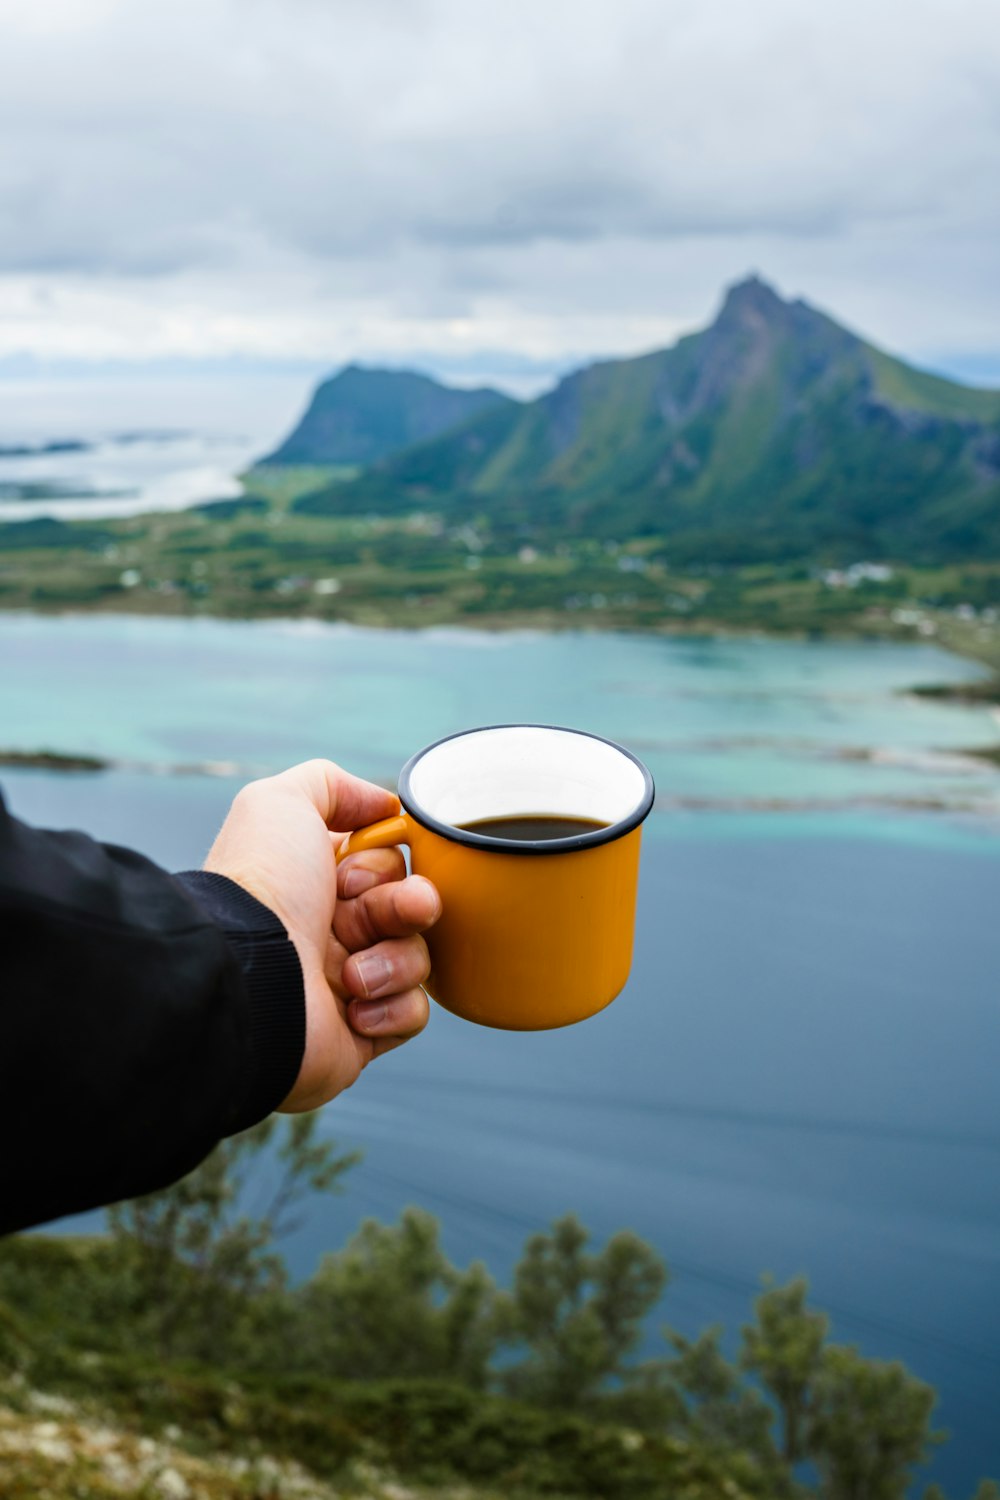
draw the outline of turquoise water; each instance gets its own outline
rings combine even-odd
[[[660,794],[644,843],[635,968],[628,989],[609,1011],[569,1031],[525,1037],[480,1031],[436,1010],[426,1035],[379,1065],[325,1114],[326,1129],[367,1154],[343,1199],[321,1204],[288,1249],[295,1270],[303,1274],[367,1212],[387,1218],[416,1201],[442,1216],[448,1248],[459,1261],[481,1256],[505,1278],[527,1233],[571,1208],[600,1236],[628,1224],[657,1244],[674,1272],[662,1316],[689,1333],[713,1321],[738,1329],[763,1271],[808,1274],[840,1337],[878,1356],[900,1358],[942,1392],[941,1423],[955,1434],[933,1472],[961,1497],[982,1473],[1000,1471],[995,1399],[1000,1386],[1000,1129],[996,1085],[1000,1046],[1000,772],[954,753],[1000,737],[991,713],[912,698],[913,683],[970,677],[976,669],[930,648],[623,637],[383,633],[302,625],[0,617],[0,745],[102,753],[121,765],[99,775],[0,772],[11,804],[25,816],[137,845],[174,868],[198,862],[241,779],[306,755],[327,754],[364,773],[389,779],[418,745],[472,723],[525,718],[585,726],[629,744],[651,764]]]
[[[391,777],[414,748],[470,724],[521,719],[577,725],[619,739],[641,754],[657,777],[660,811],[906,810],[932,804],[1000,815],[1000,774],[954,751],[1000,741],[1000,724],[985,708],[961,708],[906,695],[913,683],[974,677],[980,670],[934,649],[908,646],[658,638],[591,634],[490,634],[469,631],[377,632],[307,622],[268,624],[89,617],[41,619],[25,615],[0,618],[0,746],[85,751],[154,768],[195,768],[207,761],[229,763],[237,776],[278,768],[292,760],[322,753],[373,775]]]

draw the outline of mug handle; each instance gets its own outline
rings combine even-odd
[[[394,816],[350,832],[337,851],[335,860],[338,864],[349,854],[410,843],[410,818],[404,811]]]

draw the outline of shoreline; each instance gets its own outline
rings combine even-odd
[[[692,641],[744,641],[912,646],[929,646],[961,662],[971,661],[984,670],[984,677],[956,681],[916,683],[895,689],[895,695],[995,711],[1000,736],[1000,679],[990,661],[951,640],[860,628],[818,633],[799,630],[766,630],[707,621],[664,621],[653,627],[593,618],[567,620],[563,611],[513,611],[415,624],[409,620],[342,618],[314,611],[260,611],[250,614],[211,610],[202,606],[191,609],[107,608],[65,607],[0,609],[0,620],[57,619],[69,623],[88,617],[106,620],[138,619],[211,622],[327,630],[398,631],[411,635],[465,635],[498,636],[524,634],[631,635],[644,639],[672,639]],[[227,777],[267,774],[266,768],[224,761],[150,762],[37,744],[30,747],[0,745],[0,768],[74,775],[129,771],[164,777],[202,776]],[[996,743],[974,746],[960,745],[927,751],[1000,769],[1000,737]],[[858,746],[843,750],[844,759],[878,759],[877,747]]]
[[[364,603],[337,614],[319,608],[288,610],[288,605],[247,610],[209,607],[206,602],[177,598],[176,603],[126,594],[89,603],[83,600],[0,607],[0,616],[74,619],[85,617],[213,620],[253,624],[304,624],[392,631],[469,630],[488,635],[514,632],[628,634],[651,638],[712,639],[817,642],[864,642],[931,647],[982,666],[987,676],[961,684],[918,684],[909,690],[922,697],[948,698],[958,693],[962,701],[1000,707],[1000,630],[991,633],[987,644],[956,634],[948,617],[936,619],[932,633],[866,615],[840,620],[835,628],[746,624],[705,617],[695,619],[661,618],[653,622],[608,610],[581,610],[568,619],[566,610],[549,607],[475,612],[447,611],[427,620],[427,609],[389,609]]]
[[[421,630],[438,627],[485,631],[598,632],[684,639],[877,640],[905,644],[931,644],[981,665],[994,684],[979,690],[1000,705],[1000,563],[973,559],[915,563],[888,558],[876,576],[834,569],[831,559],[803,558],[733,564],[675,560],[668,539],[637,536],[606,542],[570,534],[559,541],[528,528],[481,521],[460,527],[421,511],[398,516],[318,517],[295,509],[296,499],[315,485],[314,470],[257,470],[242,473],[243,494],[234,500],[143,513],[126,520],[34,521],[0,529],[0,608],[42,615],[103,614],[252,621],[294,620],[380,629]]]
[[[956,640],[945,620],[930,635],[868,618],[840,622],[840,628],[806,629],[792,625],[782,628],[744,625],[710,619],[688,620],[666,619],[651,623],[614,616],[614,612],[581,611],[569,620],[565,611],[550,608],[472,613],[453,612],[431,620],[414,620],[410,610],[393,611],[362,605],[340,615],[318,610],[259,609],[252,612],[208,607],[179,599],[177,606],[164,608],[162,599],[146,601],[127,597],[117,600],[104,599],[90,608],[83,602],[4,608],[0,602],[0,616],[74,619],[83,617],[215,620],[228,623],[308,625],[422,633],[438,630],[471,631],[488,635],[520,632],[635,635],[647,638],[703,640],[743,640],[888,644],[904,646],[929,646],[983,668],[984,677],[959,683],[918,683],[904,690],[919,697],[1000,709],[1000,631],[986,647],[965,637]]]

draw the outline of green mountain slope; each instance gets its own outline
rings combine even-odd
[[[910,367],[881,352],[802,301],[787,302],[754,277],[731,289],[714,324],[667,350],[632,359],[603,362],[577,372],[535,402],[496,408],[439,437],[374,466],[350,484],[335,486],[298,502],[313,514],[436,509],[456,518],[478,515],[545,533],[664,537],[672,556],[730,561],[807,556],[879,556],[923,559],[1000,553],[1000,392],[969,389]]]
[[[278,449],[262,462],[273,465],[367,465],[442,433],[491,408],[513,406],[511,399],[492,389],[461,390],[444,386],[427,376],[413,372],[373,369],[350,365],[317,388],[300,423]]]

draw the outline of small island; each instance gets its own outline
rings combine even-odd
[[[88,451],[94,446],[90,443],[79,439],[57,439],[36,444],[28,443],[9,445],[0,445],[0,459],[43,456],[80,453]]]
[[[65,753],[44,749],[32,751],[0,748],[0,767],[20,769],[38,769],[50,772],[64,772],[71,773],[104,771],[111,768],[111,762],[89,754]]]

